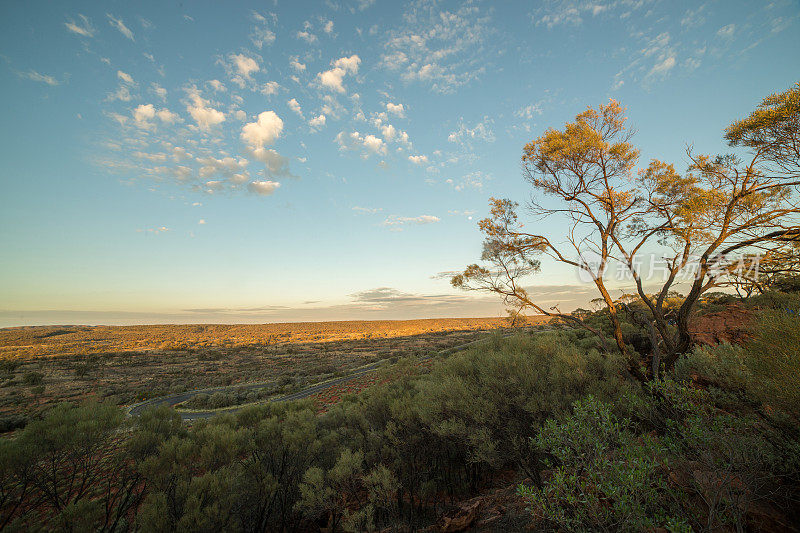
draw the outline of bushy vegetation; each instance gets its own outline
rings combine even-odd
[[[309,401],[258,405],[184,427],[173,410],[151,410],[132,422],[111,405],[60,406],[0,443],[0,528],[123,531],[269,531],[326,528],[335,532],[427,527],[449,509],[499,483],[516,489],[520,512],[529,509],[523,526],[541,530],[610,531],[767,530],[791,525],[799,516],[796,502],[800,483],[800,436],[797,429],[797,317],[782,310],[762,310],[756,319],[751,342],[742,347],[723,345],[696,349],[661,380],[643,386],[626,374],[626,361],[597,350],[597,338],[576,329],[496,337],[469,350],[435,360],[429,371],[407,358],[383,370],[379,384],[346,398],[321,415]]]

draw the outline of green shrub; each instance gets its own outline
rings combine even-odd
[[[539,489],[522,485],[518,489],[519,494],[529,502],[532,512],[559,529],[571,531],[641,531],[665,526],[672,530],[687,530],[668,487],[664,468],[665,448],[651,437],[638,437],[631,429],[630,421],[615,417],[609,405],[589,396],[574,403],[572,414],[560,422],[552,419],[547,421],[532,442],[533,446],[548,456],[548,463],[554,468],[551,478]]]
[[[31,372],[26,372],[23,376],[23,383],[28,386],[40,385],[44,379],[44,375],[42,373],[34,371],[29,371]]]
[[[752,338],[743,346],[720,345],[712,347],[700,347],[687,357],[676,364],[675,374],[678,379],[688,379],[695,373],[715,386],[728,391],[744,393],[763,404],[783,411],[795,417],[800,416],[800,316],[778,309],[765,309],[758,312],[751,327]]]

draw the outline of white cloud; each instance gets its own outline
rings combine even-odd
[[[343,57],[333,62],[333,68],[318,74],[318,80],[321,85],[329,89],[344,94],[345,90],[342,84],[345,74],[357,74],[361,61],[359,56],[355,54],[349,57]]]
[[[119,31],[126,37],[131,40],[135,40],[133,32],[125,25],[121,18],[119,20],[110,14],[106,14],[109,20],[109,24],[114,27]]]
[[[167,95],[167,90],[156,83],[152,83],[151,85],[151,89],[154,94],[159,97],[162,101],[166,101]]]
[[[363,138],[363,143],[366,148],[371,151],[377,153],[386,153],[386,148],[385,144],[383,140],[373,135],[370,134]]]
[[[728,24],[717,31],[718,36],[724,39],[729,39],[733,37],[736,28],[736,24]]]
[[[602,14],[617,11],[620,19],[630,18],[632,12],[648,4],[650,2],[639,0],[614,0],[602,2],[595,0],[572,0],[561,2],[546,2],[530,15],[537,26],[544,25],[551,29],[556,26],[563,25],[577,26],[582,24],[587,16],[596,17]]]
[[[320,129],[321,127],[325,126],[326,122],[326,116],[323,114],[321,114],[316,117],[312,118],[308,123],[312,129]]]
[[[155,118],[156,112],[155,107],[151,104],[143,104],[136,107],[133,111],[133,115],[134,121],[139,128],[144,129],[151,129],[156,126],[150,121]]]
[[[676,65],[676,60],[674,56],[668,56],[661,61],[655,64],[648,74],[648,76],[660,75],[663,76]]]
[[[71,32],[86,37],[93,37],[95,30],[86,16],[79,14],[80,21],[76,23],[74,20],[70,19],[65,23],[66,28]]]
[[[227,90],[224,84],[220,81],[216,79],[213,79],[207,82],[210,87],[216,92],[224,92]]]
[[[486,142],[495,142],[495,135],[491,128],[492,120],[485,116],[483,120],[470,128],[463,121],[463,119],[459,121],[459,128],[449,134],[448,141],[462,144],[471,140],[480,140]]]
[[[117,74],[118,78],[123,82],[127,84],[132,85],[135,83],[132,77],[128,74],[118,69]]]
[[[48,75],[42,74],[34,70],[29,70],[28,72],[22,73],[21,72],[20,76],[36,82],[44,83],[51,86],[56,86],[60,84],[60,82],[52,76]]]
[[[280,187],[280,183],[273,181],[266,180],[264,181],[253,181],[248,185],[248,189],[252,192],[260,195],[267,196],[272,194]]]
[[[242,54],[237,54],[230,56],[239,74],[249,79],[253,72],[258,72],[260,68],[256,60]]]
[[[481,171],[475,171],[468,174],[459,180],[449,179],[445,180],[445,183],[449,184],[457,191],[462,191],[466,189],[473,189],[480,190],[483,188],[484,182],[489,180],[492,178]]]
[[[290,59],[290,65],[295,71],[300,72],[305,71],[306,69],[306,65],[302,63],[299,62],[299,58],[295,56]]]
[[[205,219],[201,219],[198,221],[198,225],[205,225],[206,223]]]
[[[254,159],[261,162],[265,165],[267,174],[271,176],[292,176],[289,167],[288,160],[273,149],[262,148],[247,148],[246,153]]]
[[[317,39],[316,35],[313,34],[307,31],[298,31],[296,35],[297,38],[300,39],[304,40],[308,43],[310,44],[316,41]]]
[[[404,118],[405,116],[405,109],[403,104],[395,104],[390,102],[386,104],[386,108],[388,113],[396,115],[397,117]]]
[[[303,117],[303,113],[300,105],[295,98],[290,99],[287,103],[290,109],[301,117]]]
[[[260,90],[261,94],[267,96],[276,95],[280,87],[280,86],[277,82],[273,81],[269,81],[262,86]]]
[[[349,134],[342,132],[338,133],[335,140],[339,145],[340,150],[360,150],[362,153],[362,157],[367,157],[372,154],[379,154],[384,155],[388,152],[385,142],[381,139],[371,134],[365,136],[361,135],[357,130]]]
[[[195,121],[198,127],[203,130],[208,130],[214,126],[225,121],[225,113],[208,106],[208,102],[195,92],[189,95],[193,103],[187,105],[187,110]]]
[[[256,22],[256,24],[253,28],[250,38],[251,41],[259,50],[274,43],[276,39],[276,35],[268,26],[268,18],[256,12],[252,12],[252,17]],[[276,18],[275,15],[272,15],[273,22]]]
[[[396,136],[397,132],[394,126],[390,124],[381,126],[381,131],[384,138],[387,142],[391,142]]]
[[[329,20],[327,20],[323,25],[323,31],[327,34],[331,34],[333,31],[334,25],[333,21]]]
[[[384,46],[385,50],[381,57],[381,65],[389,71],[398,72],[402,80],[408,82],[416,81],[429,85],[435,92],[450,93],[481,75],[485,70],[490,53],[487,49],[487,36],[492,32],[489,18],[476,6],[465,3],[453,11],[441,10],[437,5],[420,2],[412,5],[404,15],[404,25],[400,30],[391,32]]]
[[[428,157],[425,155],[413,155],[408,157],[408,160],[413,163],[417,165],[420,165],[428,162]]]
[[[380,208],[369,208],[357,206],[355,206],[350,209],[359,213],[370,214],[376,214],[384,209]]]
[[[524,107],[515,112],[515,116],[529,120],[533,119],[535,115],[541,115],[543,111],[541,101]]]
[[[435,223],[441,221],[438,217],[431,215],[422,215],[415,217],[404,217],[395,215],[391,215],[385,219],[382,225],[396,227],[408,224],[422,225]]]
[[[264,146],[273,144],[280,135],[283,129],[283,122],[274,111],[267,111],[259,114],[256,122],[248,123],[242,127],[241,135],[241,139],[253,149],[263,148]]]
[[[157,111],[156,115],[160,121],[166,124],[172,124],[180,121],[180,118],[178,114],[171,111],[165,108]]]
[[[221,174],[229,177],[242,171],[249,163],[247,159],[242,158],[238,159],[228,156],[218,159],[209,156],[204,158],[197,158],[197,162],[201,165],[199,172],[200,178],[208,178],[217,174]]]

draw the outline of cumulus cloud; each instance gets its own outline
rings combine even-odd
[[[210,130],[212,127],[225,121],[225,115],[224,113],[209,106],[209,103],[205,100],[195,91],[190,94],[191,103],[187,106],[187,110],[198,126],[202,130]]]
[[[197,163],[201,165],[199,172],[200,177],[205,179],[213,176],[219,174],[230,177],[242,172],[249,163],[247,159],[242,158],[238,159],[228,156],[219,159],[210,156],[196,159]]]
[[[270,96],[278,93],[280,86],[276,81],[270,81],[261,86],[260,93],[266,96]]]
[[[326,122],[326,116],[323,114],[321,114],[312,118],[308,123],[311,128],[317,130],[325,126]]]
[[[139,128],[144,129],[151,129],[156,126],[150,121],[155,117],[156,111],[152,104],[147,104],[145,105],[140,105],[133,110],[133,115],[134,121]]]
[[[381,126],[381,132],[384,138],[387,142],[391,142],[397,135],[397,131],[394,126],[390,124],[385,125]]]
[[[358,55],[355,54],[349,57],[343,57],[333,62],[333,68],[329,70],[319,73],[317,77],[319,82],[322,86],[334,91],[341,93],[345,92],[343,84],[343,79],[346,74],[357,74],[361,61]]]
[[[79,14],[78,16],[80,20],[76,22],[70,18],[65,24],[66,28],[71,32],[84,37],[93,37],[95,30],[86,16]]]
[[[135,125],[141,129],[150,130],[155,128],[155,123],[151,122],[157,117],[162,123],[171,124],[181,121],[179,115],[165,108],[157,110],[153,104],[141,104],[132,111]]]
[[[283,122],[274,111],[267,111],[259,114],[256,122],[245,124],[242,128],[241,135],[241,139],[253,149],[263,148],[264,146],[273,144],[280,135],[283,129]]]
[[[116,29],[126,37],[134,42],[134,35],[132,31],[125,25],[121,18],[116,18],[110,14],[106,14],[109,20],[109,24]]]
[[[216,92],[224,92],[227,90],[224,84],[220,81],[216,79],[211,80],[206,83]]]
[[[302,109],[300,105],[295,98],[293,98],[287,102],[287,104],[292,111],[297,114],[301,117],[303,117],[303,114]]]
[[[269,176],[276,176],[293,177],[289,167],[289,160],[273,149],[262,148],[248,148],[247,153],[249,156],[265,165],[265,170]]]
[[[254,181],[248,184],[248,189],[252,192],[259,195],[266,196],[273,194],[280,186],[279,182],[266,180],[262,181]]]
[[[405,109],[403,103],[395,104],[390,102],[386,104],[387,113],[396,115],[397,117],[404,118],[405,116]]]
[[[238,73],[245,78],[250,78],[253,72],[258,72],[260,68],[256,60],[242,54],[233,54],[231,58]]]
[[[301,72],[306,70],[306,65],[300,62],[298,57],[295,56],[290,59],[290,64],[291,68],[298,72]]]
[[[356,131],[349,134],[342,132],[337,133],[335,140],[339,145],[339,150],[360,150],[365,158],[372,154],[377,154],[384,155],[388,152],[384,140],[371,134],[365,136]]]
[[[428,159],[426,155],[413,155],[408,157],[408,160],[413,163],[417,165],[420,165],[428,162]]]

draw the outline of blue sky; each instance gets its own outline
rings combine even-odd
[[[702,152],[723,152],[722,130],[733,120],[750,112],[762,97],[797,82],[800,71],[800,5],[797,1],[749,2],[598,1],[594,2],[389,2],[358,0],[319,2],[5,2],[0,35],[0,85],[2,92],[0,231],[0,325],[71,323],[232,322],[499,315],[503,309],[495,299],[455,292],[438,273],[457,270],[479,258],[481,238],[475,223],[486,213],[490,195],[525,200],[529,194],[518,167],[522,146],[550,126],[559,127],[586,107],[617,99],[627,106],[644,166],[654,156],[685,168],[687,142]],[[532,281],[545,298],[569,307],[588,299],[573,273],[548,263]]]

